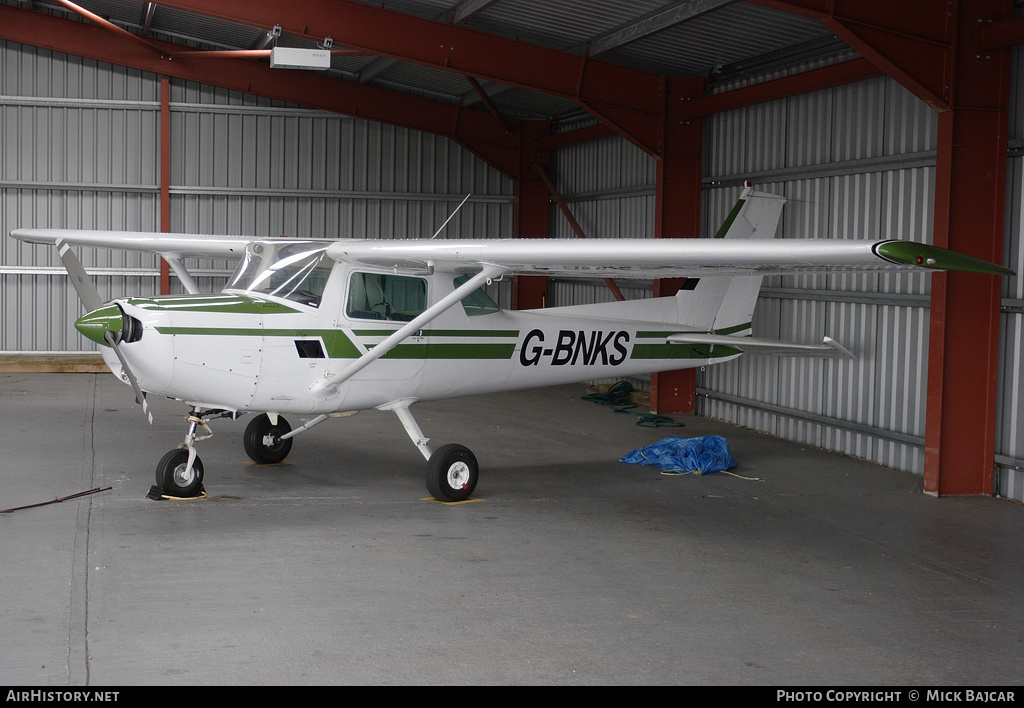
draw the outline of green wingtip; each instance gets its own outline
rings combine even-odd
[[[1015,271],[996,264],[939,247],[907,241],[887,241],[877,244],[873,249],[878,256],[891,262],[915,266],[928,269],[979,273],[1004,276],[1016,276]]]

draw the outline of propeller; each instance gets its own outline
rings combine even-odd
[[[87,312],[92,312],[99,309],[105,304],[81,263],[67,242],[62,238],[57,238],[56,245],[60,257],[75,289]]]
[[[153,416],[148,406],[148,402],[145,393],[142,391],[137,379],[127,362],[119,346],[114,333],[108,330],[104,335],[105,340],[110,344],[121,364],[123,371],[127,376],[136,396],[136,402],[140,404],[149,424],[153,425]]]
[[[63,238],[57,238],[56,245],[61,259],[75,289],[88,314],[76,320],[75,327],[88,338],[111,347],[120,362],[122,369],[134,391],[137,403],[141,405],[149,423],[153,425],[153,416],[148,406],[148,401],[118,344],[127,341],[135,341],[141,333],[136,320],[128,315],[116,304],[106,305],[91,280],[80,261]]]

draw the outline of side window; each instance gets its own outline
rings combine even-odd
[[[461,303],[467,316],[476,316],[489,314],[500,311],[500,308],[486,292],[483,288],[479,288],[462,299]],[[463,275],[455,278],[454,283],[455,287],[459,287],[469,279],[469,275]]]
[[[351,275],[346,313],[349,318],[395,321],[410,321],[426,309],[426,281],[421,278],[388,274],[355,272]]]

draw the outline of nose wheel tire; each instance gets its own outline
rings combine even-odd
[[[282,462],[290,452],[292,445],[292,439],[280,440],[281,436],[292,431],[290,425],[282,416],[277,416],[277,425],[273,424],[267,414],[260,414],[250,422],[246,428],[243,438],[244,449],[249,457],[258,464],[274,464]]]
[[[192,468],[188,469],[188,458],[189,454],[187,449],[176,449],[165,454],[158,464],[156,471],[156,484],[169,496],[185,498],[197,496],[203,490],[203,464],[198,456],[194,459]]]
[[[478,480],[479,470],[476,458],[470,450],[459,444],[448,444],[437,449],[430,458],[426,475],[426,486],[431,495],[436,499],[443,502],[451,502],[462,501],[469,498],[475,489]]]

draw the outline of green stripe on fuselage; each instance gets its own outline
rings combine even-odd
[[[158,311],[177,311],[246,314],[272,314],[295,313],[299,311],[284,304],[249,296],[222,293],[218,294],[204,294],[170,295],[151,297],[134,297],[127,300],[128,304],[140,309]]]
[[[381,357],[385,359],[510,359],[515,351],[515,344],[457,344],[415,343],[398,345]]]
[[[516,342],[467,342],[463,343],[449,342],[433,342],[413,341],[399,344],[382,356],[383,359],[508,359],[514,355]],[[417,337],[436,338],[456,338],[479,339],[485,338],[502,339],[518,339],[519,330],[432,330],[426,329],[418,333]],[[398,330],[353,330],[353,334],[361,338],[372,338],[389,336]],[[378,343],[363,341],[364,346],[371,349]]]
[[[519,330],[440,330],[424,329],[419,332],[419,336],[436,337],[451,337],[484,338],[488,337],[499,338],[518,338]],[[385,337],[395,333],[398,329],[360,329],[351,331],[358,337]]]
[[[362,353],[342,330],[310,329],[215,328],[211,327],[158,327],[160,334],[188,336],[274,337],[287,339],[322,338],[328,359],[357,359]],[[510,359],[515,351],[515,343],[429,343],[416,342],[398,345],[381,358],[402,359]],[[373,334],[385,336],[393,332],[377,329]],[[364,330],[363,335],[371,334]]]

